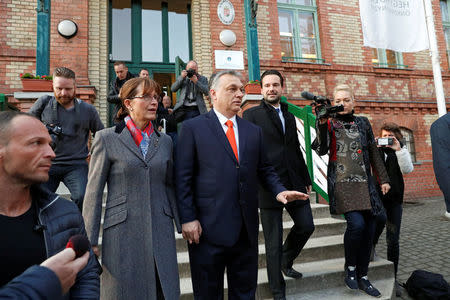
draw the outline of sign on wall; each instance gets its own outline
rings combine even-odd
[[[217,12],[218,16],[221,22],[226,25],[230,25],[234,21],[235,13],[234,7],[232,3],[228,0],[221,0],[219,4],[218,3]]]
[[[215,50],[215,68],[218,69],[227,69],[240,70],[244,70],[244,62],[243,53],[242,51],[220,50]]]

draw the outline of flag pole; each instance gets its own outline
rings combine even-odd
[[[443,88],[442,78],[440,65],[439,58],[439,54],[437,44],[436,34],[434,24],[433,12],[432,7],[431,0],[423,0],[424,4],[425,13],[429,42],[433,73],[435,89],[436,91],[436,99],[438,108],[438,112],[439,116],[443,116],[447,113],[446,108],[445,98]]]

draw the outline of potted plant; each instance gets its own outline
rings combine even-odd
[[[52,81],[52,76],[42,75],[43,76],[36,75],[36,76],[30,73],[24,73],[19,75],[22,83],[23,89],[23,91],[27,92],[32,91],[51,91],[53,90]]]
[[[250,80],[244,87],[246,95],[247,94],[260,94],[261,92],[261,86],[259,80]]]

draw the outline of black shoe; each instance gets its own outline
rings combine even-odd
[[[285,276],[297,279],[302,278],[303,274],[295,270],[291,267],[289,268],[282,268],[282,271]]]
[[[286,300],[286,297],[284,296],[274,296],[274,298],[272,299],[277,300]]]
[[[374,297],[381,297],[381,293],[374,287],[372,285],[368,279],[359,278],[358,283],[359,289],[363,291],[367,294]]]
[[[355,290],[358,289],[358,283],[356,279],[356,270],[351,271],[347,268],[346,272],[345,281],[346,284],[348,288]]]
[[[399,281],[395,281],[395,289],[396,297],[401,297],[402,295],[402,289],[399,283],[397,282]]]

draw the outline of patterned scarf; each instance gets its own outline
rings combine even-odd
[[[150,141],[150,137],[151,135],[154,131],[154,129],[151,122],[142,130],[136,127],[135,123],[133,121],[130,116],[126,116],[124,120],[128,129],[134,140],[136,144],[140,149],[144,157],[145,158],[148,148]]]

